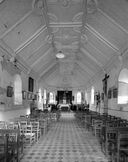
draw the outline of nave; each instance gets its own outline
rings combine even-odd
[[[94,135],[90,132],[85,129],[76,119],[74,113],[70,112],[62,112],[59,121],[52,123],[52,124],[47,134],[41,137],[39,141],[31,146],[31,145],[27,146],[24,151],[24,155],[21,161],[22,162],[108,162],[108,161],[103,153],[102,153],[100,145],[98,141]]]

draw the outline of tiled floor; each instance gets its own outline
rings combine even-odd
[[[76,121],[73,113],[62,113],[61,116],[60,121],[53,123],[53,124],[48,133],[43,137],[41,137],[40,141],[31,147],[28,146],[26,150],[25,149],[25,154],[21,162],[109,162],[101,151],[100,146],[96,138],[89,132],[84,129],[78,125]]]

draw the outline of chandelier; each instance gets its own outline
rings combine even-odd
[[[65,55],[61,52],[63,51],[59,51],[56,55],[56,57],[60,59],[65,57]]]

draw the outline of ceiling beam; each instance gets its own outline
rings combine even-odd
[[[9,60],[10,59],[13,57],[16,58],[16,62],[17,60],[16,64],[19,69],[25,73],[28,74],[30,70],[30,68],[27,64],[20,56],[14,54],[16,53],[2,40],[0,40],[0,49],[4,55],[5,56],[7,56]],[[33,73],[35,73],[37,77],[38,74],[36,74],[36,72],[33,71]]]
[[[1,38],[0,40],[0,46],[1,50],[5,51],[6,55],[10,56],[8,57],[13,57],[11,56],[15,57],[16,55],[14,51],[13,52],[13,48],[12,50]]]
[[[12,26],[5,32],[0,36],[0,39],[4,38],[7,34],[13,30],[14,28],[20,24],[31,15],[33,11],[32,10],[27,13],[20,19]]]
[[[44,59],[42,58],[49,54],[49,52],[53,51],[52,50],[52,47],[50,48],[43,54],[42,55],[41,57],[40,57],[36,60],[35,61],[32,65],[31,63],[31,68],[32,68],[42,60],[40,59]]]
[[[43,73],[40,73],[40,78],[44,76],[51,68],[52,70],[54,66],[57,65],[57,61],[56,63],[55,61],[51,63],[46,69],[41,72]]]
[[[91,78],[88,78],[87,74],[83,75],[83,73],[82,75],[83,69],[81,73],[81,70],[79,68],[76,75],[79,75],[81,77],[78,77],[81,82],[81,78],[83,83],[84,80],[84,82],[87,81],[89,81],[87,80]],[[77,78],[77,80],[78,80],[78,79]]]
[[[82,63],[77,62],[76,63],[79,69],[80,68],[83,72],[84,70],[84,73],[88,75],[89,77],[93,77],[92,76],[89,72],[90,71],[87,71],[83,66],[85,65],[80,64]]]
[[[2,40],[0,40],[0,48],[4,51],[7,56],[9,56],[9,60],[11,57],[15,57],[19,63],[23,66],[24,66],[24,67],[27,71],[29,68],[30,67],[26,64],[27,63],[23,61],[20,56],[16,56],[15,52],[12,50],[14,49],[12,49]]]
[[[107,14],[102,10],[98,8],[98,10],[101,14],[115,25],[120,29],[127,34],[128,34],[128,30],[127,30],[119,24],[112,18],[109,16],[107,15],[109,14]]]
[[[107,40],[99,33],[92,27],[88,24],[86,24],[85,28],[87,29],[100,40],[106,44],[106,45],[112,49],[118,54],[120,53],[119,49]]]
[[[99,51],[101,50],[97,48],[92,42],[88,41],[88,44],[98,52],[100,56],[103,56],[107,61],[108,59],[107,55],[103,54],[103,52]],[[85,46],[85,44],[82,45]]]
[[[40,53],[39,51],[42,51],[42,50],[44,51],[45,48],[47,49],[45,51],[47,51],[50,46],[47,42],[43,42],[41,45],[36,48],[35,49],[31,54],[29,57],[26,58],[28,59],[28,63],[31,63],[31,61],[30,60],[33,60],[35,62],[35,59],[33,60],[33,57],[38,55],[39,52]],[[39,55],[40,56],[40,54]],[[46,47],[47,47],[47,48]],[[44,48],[44,49],[43,49]]]
[[[88,66],[87,67],[85,63],[84,65],[81,61],[77,60],[76,59],[76,63],[80,65],[79,66],[83,67],[85,70],[86,71],[89,73],[87,74],[94,75],[94,73]]]
[[[81,47],[81,51],[87,56],[94,62],[95,62],[102,70],[103,66],[98,60],[97,62],[97,59],[90,54],[86,49],[82,48]]]
[[[78,38],[79,44],[78,51],[80,51],[81,43],[81,37],[85,32],[85,27],[84,26],[86,25],[87,13],[87,0],[83,0],[82,9],[83,14],[82,17],[82,26],[80,28],[80,33]]]
[[[81,31],[81,35],[84,34],[84,28],[85,30],[84,26],[86,25],[87,13],[87,0],[83,0],[82,11],[83,12],[82,19],[82,24]]]
[[[52,82],[56,80],[58,83],[58,70],[57,65],[54,65],[52,69],[45,73],[42,78],[45,82],[49,82],[48,81]],[[54,71],[53,72],[53,70],[54,70]]]
[[[82,26],[82,22],[50,22],[49,25],[51,27],[81,27]]]
[[[28,38],[30,39],[28,39],[16,49],[15,50],[16,55],[17,54],[21,51],[27,46],[34,40],[43,32],[45,31],[46,27],[47,26],[43,26],[35,32],[31,37]]]
[[[89,58],[87,59],[86,55],[82,52],[80,52],[78,58],[77,59],[85,65],[90,69],[91,69],[93,73],[95,73],[99,70],[100,70],[102,69],[93,62],[92,64],[91,58],[90,60]]]
[[[58,62],[54,59],[55,60],[51,59],[51,60],[45,61],[46,62],[41,65],[43,66],[39,66],[39,68],[37,70],[39,74],[40,74],[48,68],[46,67],[49,67],[53,62],[53,64]]]
[[[54,38],[54,36],[50,27],[49,23],[48,10],[47,4],[46,0],[42,0],[43,4],[42,5],[42,9],[41,7],[45,21],[46,25],[49,35],[50,38],[51,36],[51,43],[54,49],[55,49]]]

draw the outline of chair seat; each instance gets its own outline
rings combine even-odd
[[[30,136],[35,136],[35,133],[24,133],[25,137]]]

